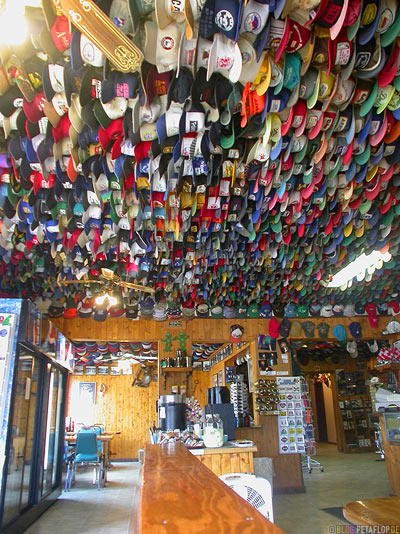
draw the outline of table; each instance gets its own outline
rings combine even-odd
[[[347,503],[343,509],[343,515],[349,522],[355,525],[372,526],[382,526],[393,525],[400,526],[400,498],[396,497],[390,497],[384,498],[369,499]]]
[[[266,519],[254,508],[233,491],[208,469],[194,458],[182,444],[177,442],[158,445],[145,444],[144,460],[142,470],[142,487],[136,494],[140,494],[140,502],[137,509],[133,509],[128,532],[138,534],[153,534],[186,533],[205,534],[215,533],[224,534],[284,534],[281,529]]]
[[[240,472],[245,473],[254,473],[254,469],[253,454],[258,450],[256,446],[242,447],[233,446],[228,442],[221,447],[215,448],[190,449],[190,452],[195,456],[215,474],[218,476],[229,473],[236,473]]]
[[[104,458],[104,464],[106,468],[110,468],[111,467],[110,456],[110,444],[113,439],[114,439],[115,435],[111,434],[102,434],[99,436],[97,436],[98,441],[102,442],[104,444],[103,448]]]

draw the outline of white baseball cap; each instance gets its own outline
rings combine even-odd
[[[210,49],[210,53],[208,61],[207,72],[207,80],[209,80],[213,72],[219,72],[230,79],[234,84],[238,81],[240,77],[242,66],[242,55],[238,44],[220,33],[215,33],[213,43]]]
[[[241,35],[238,40],[238,45],[240,49],[242,57],[242,66],[241,73],[238,81],[244,85],[248,82],[253,82],[257,75],[263,63],[265,56],[266,52],[262,53],[259,61],[257,63],[256,57],[256,53],[254,48],[248,37]]]
[[[95,67],[103,67],[105,61],[105,57],[99,49],[99,48],[94,45],[84,34],[81,34],[80,43],[80,53],[83,61]]]

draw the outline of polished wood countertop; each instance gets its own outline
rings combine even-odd
[[[400,498],[396,497],[390,497],[384,498],[369,499],[347,503],[343,509],[343,515],[349,522],[355,525],[374,526],[380,526],[393,525],[400,526]]]
[[[241,447],[232,445],[228,443],[223,445],[222,447],[208,448],[207,447],[198,449],[194,448],[189,450],[193,455],[211,455],[216,454],[239,453],[253,453],[258,451],[257,446],[251,446]]]
[[[172,443],[163,445],[146,445],[142,470],[142,485],[140,491],[140,503],[132,515],[129,532],[137,534],[264,534],[283,534],[283,531],[266,519],[254,508],[240,497],[199,461],[180,443]],[[239,447],[234,451],[241,451]]]

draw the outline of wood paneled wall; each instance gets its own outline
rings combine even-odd
[[[230,326],[238,323],[244,327],[243,341],[252,341],[260,334],[268,334],[269,319],[195,319],[187,321],[181,319],[181,327],[170,326],[169,321],[159,322],[149,319],[130,320],[125,318],[109,318],[102,322],[96,321],[92,318],[77,318],[70,319],[62,318],[52,319],[56,327],[69,339],[75,341],[93,340],[98,341],[160,341],[168,333],[174,336],[181,332],[185,332],[189,337],[186,342],[188,348],[192,342],[215,343],[219,342],[224,343],[230,338]],[[379,317],[378,329],[371,329],[367,316],[358,316],[353,318],[343,317],[328,318],[322,317],[314,318],[296,319],[300,322],[311,321],[316,325],[321,322],[327,322],[331,327],[329,333],[328,340],[335,341],[332,331],[335,325],[340,324],[346,327],[353,321],[359,321],[362,327],[362,334],[364,339],[372,339],[389,338],[394,336],[383,336],[381,333],[393,317]],[[290,336],[289,339],[298,339]],[[349,331],[346,335],[350,338]],[[302,335],[299,339],[305,339]]]
[[[130,459],[138,457],[138,450],[144,447],[145,443],[149,443],[149,434],[148,429],[152,424],[153,420],[157,421],[156,402],[158,395],[158,383],[152,381],[148,388],[132,387],[132,381],[138,366],[132,366],[134,375],[109,376],[83,376],[69,375],[68,398],[73,392],[72,384],[82,382],[96,382],[95,418],[97,423],[104,423],[106,430],[115,431],[121,431],[120,435],[116,436],[111,443],[111,450],[114,454],[111,459]],[[106,387],[104,394],[99,392],[100,383]]]
[[[254,342],[259,334],[268,334],[269,319],[195,319],[188,321],[181,319],[181,326],[171,326],[169,321],[161,322],[140,319],[135,321],[124,318],[114,319],[110,318],[100,323],[91,318],[86,319],[78,318],[70,319],[61,318],[52,320],[56,327],[69,339],[73,341],[93,340],[98,341],[160,341],[160,357],[167,356],[163,348],[165,335],[169,334],[173,337],[182,332],[187,335],[186,346],[188,350],[192,342],[214,343],[225,342],[229,340],[231,325],[238,323],[244,327],[243,341]],[[95,380],[108,386],[102,399],[97,398],[96,413],[100,422],[104,422],[109,429],[122,431],[121,436],[116,438],[111,447],[117,458],[136,458],[138,449],[148,442],[148,427],[156,417],[155,405],[159,384],[154,383],[147,389],[131,388],[132,376],[110,377],[82,377],[74,376],[70,379],[84,381]],[[238,430],[237,438],[252,439],[260,451],[255,455],[273,457],[276,475],[273,486],[278,489],[303,488],[302,474],[298,455],[280,455],[278,450],[277,416],[260,416],[259,428],[253,427]],[[358,316],[353,318],[342,317],[328,318],[307,318],[299,321],[312,321],[316,325],[323,321],[330,325],[328,340],[335,341],[332,332],[334,325],[341,324],[347,327],[353,321],[361,322],[363,339],[394,339],[394,336],[382,336],[382,332],[392,317],[379,317],[378,329],[371,329],[367,317]],[[203,407],[206,402],[207,388],[212,386],[212,375],[218,370],[216,365],[210,372],[193,371],[191,379],[192,391]],[[310,362],[310,371],[328,371],[324,362]],[[187,376],[183,375],[168,379],[181,384],[185,384]],[[252,350],[255,371],[253,379],[257,379],[257,353]],[[168,356],[175,356],[175,352],[171,352]],[[173,350],[178,348],[174,342]],[[351,337],[347,329],[347,337]]]

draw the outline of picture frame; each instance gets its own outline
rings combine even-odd
[[[75,366],[73,372],[74,375],[82,376],[84,374],[83,370],[83,366]]]
[[[220,369],[218,372],[218,384],[216,385],[220,386],[223,386],[223,369]]]
[[[209,371],[210,369],[210,361],[207,360],[201,363],[203,363],[203,371]]]
[[[115,366],[110,366],[109,372],[110,376],[120,376],[121,374],[121,369],[119,367]]]
[[[218,386],[218,375],[216,372],[212,377],[212,386],[214,387]]]
[[[97,375],[109,375],[108,366],[103,365],[99,365],[97,368]]]
[[[96,398],[96,382],[80,382],[79,385],[79,399],[84,405],[95,404]]]
[[[95,376],[96,374],[96,367],[94,366],[86,366],[85,369],[85,375],[88,376]]]

